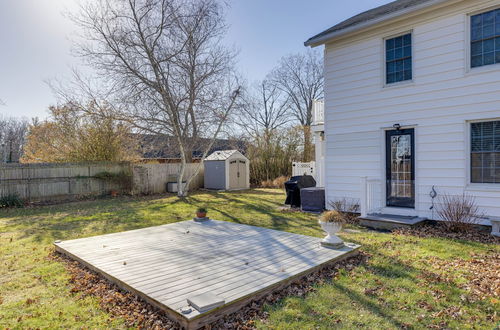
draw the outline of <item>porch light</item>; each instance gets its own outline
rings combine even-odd
[[[393,125],[393,129],[394,128],[399,131],[401,129],[401,125],[398,123],[397,123]]]

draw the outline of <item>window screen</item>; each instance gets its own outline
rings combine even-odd
[[[389,84],[412,79],[412,33],[386,40],[386,83]]]
[[[477,67],[499,63],[500,63],[500,9],[497,9],[480,14],[471,16],[471,67]]]
[[[492,122],[471,123],[471,182],[476,183],[500,183],[500,121],[490,121]]]

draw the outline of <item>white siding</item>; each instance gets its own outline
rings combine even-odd
[[[343,197],[361,198],[360,177],[376,178],[385,183],[385,141],[384,128],[391,127],[395,123],[415,128],[416,152],[416,200],[415,211],[420,216],[431,216],[429,209],[431,202],[429,192],[434,184],[438,193],[460,193],[465,192],[475,195],[480,206],[488,215],[500,217],[500,185],[478,185],[469,183],[468,120],[500,119],[500,65],[492,65],[468,71],[468,14],[500,5],[500,1],[476,0],[457,3],[363,32],[325,45],[325,93],[326,175],[327,201]],[[409,31],[413,32],[413,82],[384,87],[384,38]]]

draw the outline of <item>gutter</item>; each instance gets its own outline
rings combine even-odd
[[[376,25],[385,21],[399,17],[410,13],[436,5],[444,3],[450,0],[433,0],[420,5],[412,6],[414,7],[407,8],[376,18],[360,23],[354,25],[343,29],[331,32],[322,36],[317,37],[313,37],[304,42],[305,47],[309,46],[312,48],[319,46],[325,43],[331,39],[336,38]]]

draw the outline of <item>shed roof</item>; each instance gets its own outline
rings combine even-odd
[[[325,42],[328,38],[333,37],[348,29],[354,29],[363,25],[373,22],[373,24],[383,21],[386,19],[395,17],[409,13],[432,5],[438,3],[448,1],[446,0],[397,0],[387,4],[368,10],[343,21],[324,31],[308,39],[305,43],[306,46],[314,46]]]
[[[222,150],[220,151],[216,151],[212,153],[212,154],[205,158],[205,161],[222,161],[227,159],[236,154],[238,154],[244,157],[238,150]]]

